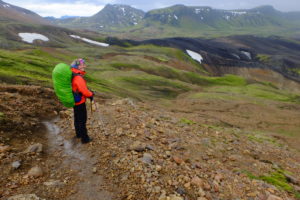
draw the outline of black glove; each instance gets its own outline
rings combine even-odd
[[[92,95],[93,96],[89,97],[90,101],[94,101],[93,100],[95,94],[92,90],[91,93],[92,91]]]

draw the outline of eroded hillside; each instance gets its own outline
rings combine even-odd
[[[28,117],[23,117],[21,122],[41,128],[34,129],[30,126],[23,126],[22,130],[15,129],[14,125],[5,128],[1,127],[1,169],[2,173],[0,194],[2,199],[21,194],[31,194],[36,199],[108,199],[177,199],[249,199],[299,199],[300,160],[299,151],[299,131],[292,134],[274,131],[278,125],[286,130],[299,130],[299,104],[269,101],[264,105],[246,101],[232,101],[221,99],[203,99],[199,101],[187,102],[179,99],[166,106],[152,102],[138,102],[131,99],[97,99],[89,113],[88,129],[93,141],[86,145],[81,145],[74,137],[72,110],[63,110],[58,105],[50,103],[52,92],[40,87],[1,86],[1,101],[5,100],[8,105],[18,104],[18,107],[6,106],[0,120],[15,123],[15,118],[22,116],[18,111],[30,108],[33,121]]]

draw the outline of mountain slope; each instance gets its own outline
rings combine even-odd
[[[214,9],[210,7],[204,7],[196,6],[192,7],[181,5],[177,5],[165,8],[152,10],[146,13],[142,11],[123,5],[107,5],[102,11],[91,17],[66,19],[53,21],[55,24],[62,25],[66,27],[77,28],[84,28],[102,32],[117,36],[136,38],[150,38],[182,36],[197,37],[201,36],[210,37],[214,37],[237,34],[245,34],[268,35],[274,34],[279,35],[291,35],[300,34],[300,12],[295,12],[285,13],[274,9],[272,6],[263,6],[251,9],[235,10],[224,10]]]
[[[19,22],[35,24],[50,24],[49,22],[37,14],[33,12],[26,9],[9,4],[4,2],[0,0],[0,20],[3,21],[7,21],[11,20]]]
[[[144,11],[136,9],[127,5],[123,5],[117,4],[114,5],[108,4],[100,11],[94,15],[90,17],[76,17],[65,19],[61,19],[51,20],[54,24],[61,25],[72,28],[82,28],[100,31],[101,30],[110,30],[114,28],[122,28],[127,27],[134,26],[140,23],[144,16]]]

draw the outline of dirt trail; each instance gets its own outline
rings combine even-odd
[[[107,200],[113,199],[113,194],[107,191],[107,185],[95,167],[98,162],[97,158],[88,150],[88,145],[81,145],[80,142],[73,139],[74,134],[72,128],[67,126],[59,127],[59,120],[63,123],[65,119],[59,119],[58,114],[62,108],[55,99],[56,99],[52,90],[40,87],[30,86],[19,86],[5,85],[0,88],[1,95],[0,100],[6,103],[0,105],[1,109],[0,144],[0,168],[1,172],[0,183],[0,199],[6,200],[9,197],[19,194],[34,194],[42,198],[49,200],[53,199],[79,200],[83,199],[92,200],[104,199]],[[29,170],[36,166],[40,167],[42,171],[42,176],[36,177],[32,177],[28,176]],[[42,147],[41,152],[26,152],[27,147],[41,143]],[[15,170],[12,166],[15,161],[21,164]],[[52,118],[54,120],[47,120]]]
[[[49,154],[53,154],[58,151],[61,152],[64,159],[61,168],[66,168],[74,171],[77,175],[79,180],[74,189],[76,192],[65,199],[74,200],[85,199],[92,200],[96,200],[103,199],[108,200],[112,199],[112,195],[108,192],[103,190],[101,186],[105,185],[102,177],[96,174],[96,171],[93,172],[94,166],[98,162],[95,158],[90,156],[89,152],[86,151],[85,147],[78,142],[74,140],[75,138],[70,139],[66,139],[59,127],[55,124],[59,119],[57,118],[56,120],[45,122],[44,123],[47,128],[48,134],[48,138],[50,145]]]

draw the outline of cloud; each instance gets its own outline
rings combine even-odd
[[[66,15],[73,16],[91,16],[95,14],[104,8],[105,5],[97,5],[84,3],[84,4],[78,2],[76,3],[42,3],[36,4],[38,3],[32,4],[26,4],[22,7],[33,11],[44,17],[46,16],[50,16],[59,17]]]

